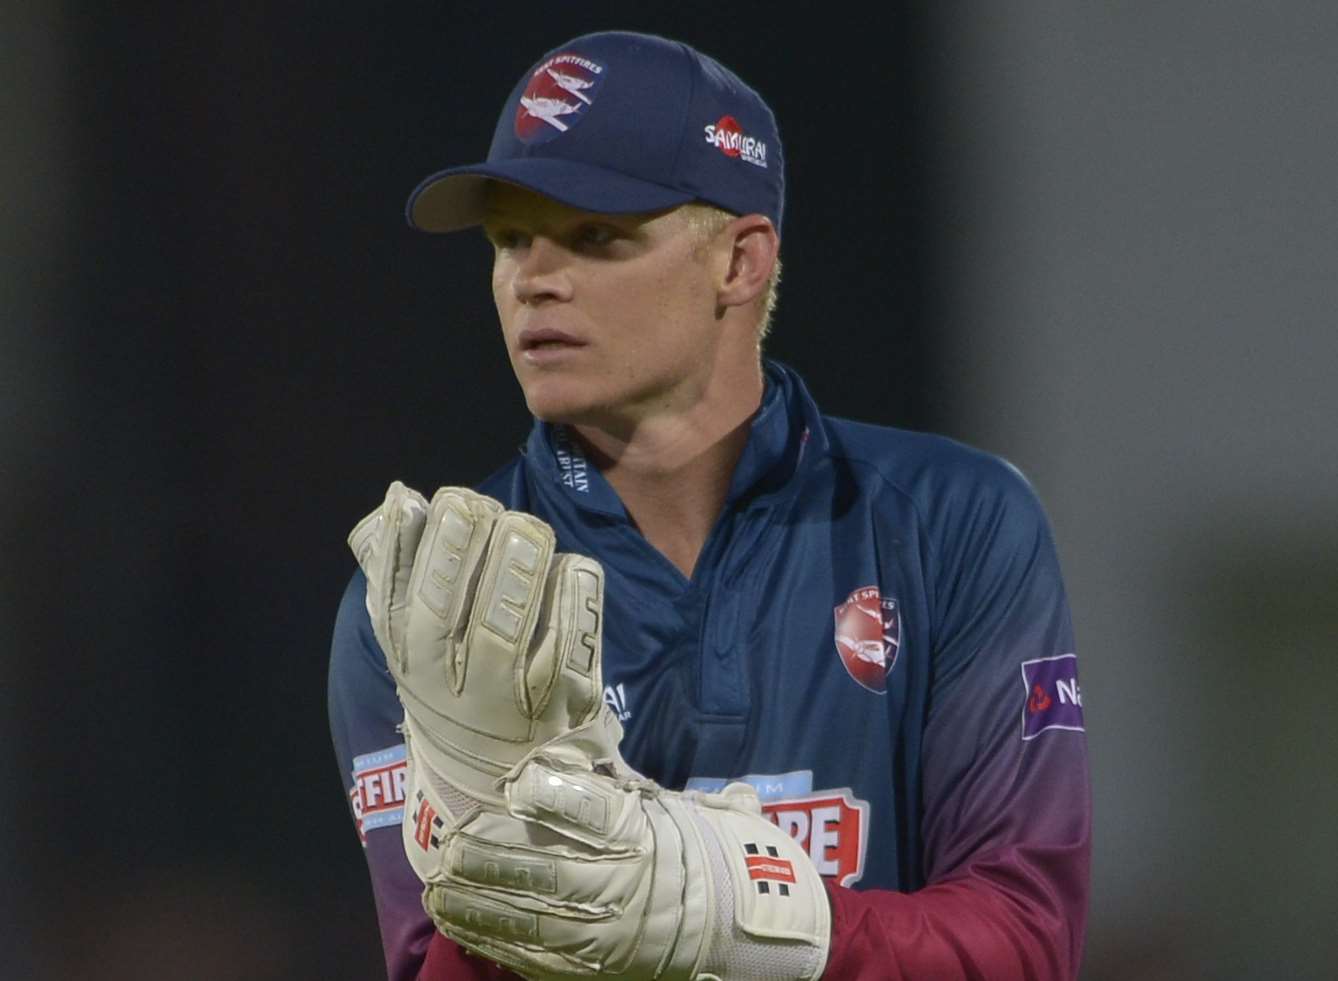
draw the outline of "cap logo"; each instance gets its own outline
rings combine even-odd
[[[767,146],[764,141],[746,135],[737,119],[730,115],[725,115],[715,123],[704,127],[705,141],[716,147],[727,157],[738,158],[762,168],[767,168]]]
[[[606,67],[578,54],[565,52],[550,57],[536,68],[519,100],[515,122],[515,134],[525,144],[544,143],[569,130],[583,118],[606,77]]]

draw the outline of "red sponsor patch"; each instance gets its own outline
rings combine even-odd
[[[848,789],[793,798],[763,801],[762,812],[800,844],[808,853],[819,873],[843,886],[850,886],[862,877],[867,843],[868,825],[868,803],[853,799]]]

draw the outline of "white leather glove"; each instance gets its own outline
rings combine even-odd
[[[348,540],[368,577],[368,609],[404,706],[409,768],[404,840],[410,862],[425,884],[424,907],[443,934],[531,979],[606,977],[777,981],[820,978],[829,946],[830,912],[824,887],[806,852],[763,816],[753,788],[734,783],[718,794],[667,792],[627,767],[616,748],[623,731],[601,699],[602,568],[590,558],[554,554],[553,533],[544,523],[462,488],[442,488],[429,507],[422,497],[396,482],[380,508],[358,525]]]

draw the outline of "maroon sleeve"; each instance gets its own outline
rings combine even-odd
[[[417,977],[418,981],[500,981],[520,980],[519,976],[487,960],[470,953],[440,933],[434,933],[427,950],[427,955]]]
[[[827,883],[833,916],[831,949],[824,977],[846,981],[1041,981],[1076,978],[1079,967],[1081,924],[1077,924],[1078,947],[1067,940],[1075,927],[1062,894],[1085,895],[1087,860],[1085,844],[1068,850],[1056,849],[1050,854],[998,854],[983,858],[961,876],[908,894],[883,890],[857,891]]]
[[[935,638],[929,709],[920,748],[924,887],[914,892],[858,891],[828,885],[833,913],[832,943],[826,977],[844,979],[978,979],[992,981],[1071,979],[1078,975],[1084,938],[1089,882],[1091,803],[1087,752],[1072,626],[1049,527],[1032,493],[1018,475],[1005,474],[968,500],[969,508],[946,509],[940,518],[933,591]]]

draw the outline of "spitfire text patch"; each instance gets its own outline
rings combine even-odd
[[[406,791],[407,764],[405,746],[401,744],[356,757],[353,762],[352,785],[350,799],[359,836],[365,846],[367,832],[380,828],[399,826],[403,816]]]

